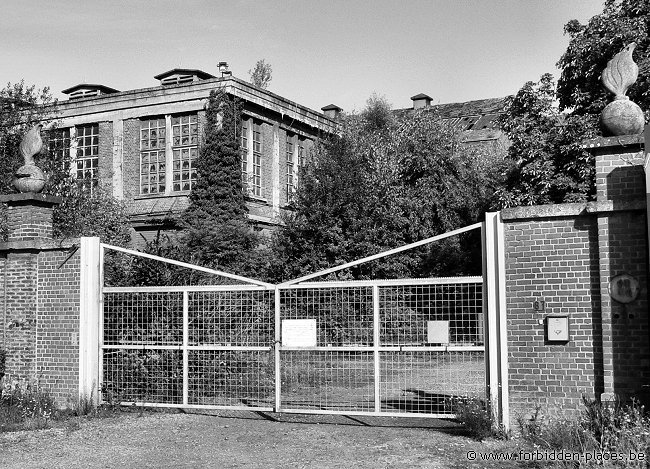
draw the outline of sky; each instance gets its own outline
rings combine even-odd
[[[569,43],[562,27],[572,18],[584,23],[603,10],[603,0],[145,0],[2,0],[0,18],[0,86],[23,80],[38,87],[49,86],[55,97],[65,99],[61,90],[80,83],[102,84],[122,91],[159,85],[153,76],[177,67],[203,70],[218,77],[218,62],[227,61],[234,76],[248,81],[249,71],[262,58],[273,67],[269,91],[316,110],[334,103],[348,112],[361,110],[372,93],[385,97],[394,108],[411,107],[410,97],[422,92],[430,96],[435,104],[514,95],[526,81],[537,81],[544,72],[560,76],[555,65]]]

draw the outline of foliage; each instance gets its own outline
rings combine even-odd
[[[55,208],[53,216],[53,229],[55,237],[66,238],[85,236],[97,236],[105,243],[121,246],[126,246],[130,241],[131,237],[127,212],[124,203],[116,199],[102,187],[95,188],[92,192],[78,185],[75,181],[70,181],[67,185],[63,186],[60,193],[63,197],[63,202]]]
[[[247,269],[254,261],[259,240],[247,217],[248,208],[245,201],[241,175],[241,160],[239,134],[241,127],[241,103],[239,99],[228,94],[222,90],[211,91],[207,111],[204,138],[196,164],[198,177],[190,195],[190,204],[182,216],[182,224],[185,229],[180,242],[186,251],[186,257],[190,262],[235,273],[246,273]]]
[[[643,407],[636,402],[623,406],[620,401],[601,402],[583,397],[583,410],[575,416],[570,416],[557,419],[542,416],[540,407],[537,407],[535,414],[528,420],[522,418],[518,419],[520,433],[525,442],[536,449],[574,452],[580,454],[591,453],[597,455],[616,453],[626,457],[631,453],[643,453],[647,455],[650,450],[650,420]],[[645,468],[648,461],[633,461],[620,458],[616,461],[610,459],[602,460],[594,459],[584,462],[579,467],[627,467]]]
[[[10,431],[26,427],[35,429],[48,427],[49,421],[56,415],[56,408],[54,399],[46,389],[42,388],[36,384],[29,384],[23,387],[17,384],[13,386],[6,383],[0,393],[0,432],[5,431]]]
[[[502,432],[500,432],[496,421],[488,403],[477,397],[465,397],[454,400],[454,412],[458,421],[465,426],[466,430],[471,437],[481,441],[493,436],[502,436]]]
[[[576,20],[572,20],[565,25],[565,33],[569,35],[570,41],[566,51],[556,65],[562,70],[557,92],[560,110],[572,109],[575,114],[598,114],[608,102],[607,94],[600,82],[600,75],[611,58],[631,42],[638,43],[633,56],[639,67],[639,80],[629,89],[628,96],[643,109],[650,109],[650,40],[648,36],[650,21],[650,0],[605,0],[603,12],[591,18],[587,24],[583,25]]]
[[[508,152],[510,166],[507,170],[505,184],[498,192],[498,204],[502,207],[570,202],[580,202],[593,199],[595,192],[595,170],[593,156],[580,146],[586,138],[596,136],[596,119],[591,115],[561,114],[555,105],[555,86],[551,74],[544,74],[538,83],[529,82],[524,85],[511,102],[507,113],[500,118],[501,127],[511,142]]]
[[[369,107],[359,116],[349,116],[344,122],[340,134],[325,141],[314,150],[309,166],[301,169],[296,193],[292,203],[292,211],[285,218],[286,227],[275,235],[272,248],[275,259],[271,274],[274,279],[285,279],[308,273],[423,239],[479,221],[496,185],[495,177],[479,163],[486,155],[486,150],[460,145],[458,134],[433,113],[421,111],[408,116],[384,118],[384,103],[375,97],[369,100]],[[480,242],[470,236],[461,236],[430,248],[385,259],[352,269],[346,274],[356,278],[418,276],[469,272],[480,267],[480,261],[468,253],[473,245],[480,252]]]
[[[250,76],[251,83],[254,85],[263,89],[267,89],[271,81],[272,77],[272,68],[270,64],[266,63],[264,59],[259,59],[256,63],[254,68],[248,72]]]
[[[381,96],[376,93],[373,93],[366,102],[366,106],[361,115],[367,131],[376,131],[387,128],[393,122],[394,118],[391,105],[387,100],[385,96]]]

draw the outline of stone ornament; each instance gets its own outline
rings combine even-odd
[[[20,143],[19,150],[24,159],[24,164],[16,171],[13,183],[15,187],[19,192],[24,193],[28,192],[37,193],[42,191],[46,182],[46,178],[42,170],[35,165],[34,156],[42,150],[43,142],[40,133],[43,125],[39,123],[27,132]]]
[[[614,94],[614,101],[608,104],[601,113],[601,123],[604,133],[608,136],[632,135],[642,133],[645,122],[644,114],[640,107],[625,95],[629,87],[635,83],[638,77],[638,65],[633,61],[632,54],[637,44],[632,42],[610,60],[601,76],[601,81],[603,85],[610,93]]]

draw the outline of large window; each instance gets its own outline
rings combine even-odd
[[[165,118],[156,118],[147,120],[141,121],[140,136],[140,189],[142,194],[165,193],[166,187],[166,122]]]
[[[76,128],[76,156],[75,160],[76,168],[76,177],[83,187],[91,190],[98,185],[98,170],[99,130],[99,124],[82,125]]]
[[[51,131],[48,137],[48,147],[50,155],[55,161],[61,163],[62,167],[66,165],[66,163],[70,161],[70,149],[71,143],[70,132],[71,128],[59,128]]]
[[[257,122],[253,122],[253,133],[252,131],[253,140],[252,179],[252,194],[255,196],[261,197],[262,193],[262,136],[261,123]]]
[[[287,202],[291,201],[295,189],[294,184],[295,165],[294,142],[294,135],[288,132],[286,134],[285,146],[286,150],[286,194]]]
[[[190,191],[197,178],[195,164],[198,154],[198,119],[196,114],[160,117],[141,120],[140,127],[140,194],[162,194],[174,192]]]
[[[173,164],[172,191],[189,191],[196,180],[196,174],[195,163],[197,158],[198,148],[198,123],[196,114],[178,116],[172,117],[172,133],[173,137],[172,144]]]

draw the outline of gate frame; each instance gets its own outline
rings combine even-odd
[[[280,354],[281,350],[280,291],[314,278],[395,254],[476,229],[481,229],[483,261],[483,297],[486,382],[486,394],[496,422],[508,431],[509,423],[507,351],[507,341],[504,234],[500,212],[488,212],[485,221],[383,252],[310,274],[276,285],[220,271],[119,247],[103,244],[97,237],[81,238],[80,307],[79,351],[79,396],[99,404],[99,384],[102,378],[103,323],[104,263],[104,250],[108,249],[233,279],[274,291],[275,325],[275,340],[273,347],[275,370],[275,412],[305,412],[289,409],[283,410],[281,405]],[[373,283],[373,314],[378,315],[378,286]],[[378,365],[377,350],[379,329],[375,327],[374,333],[375,345],[371,349],[375,357],[375,371]],[[187,359],[186,331],[184,326],[184,366]],[[343,411],[339,413],[351,415],[356,413]],[[398,414],[405,418],[414,414]],[[390,416],[388,412],[381,412],[381,415]],[[184,292],[184,304],[188,293]],[[178,407],[174,403],[168,407]],[[360,412],[366,416],[370,412]]]

